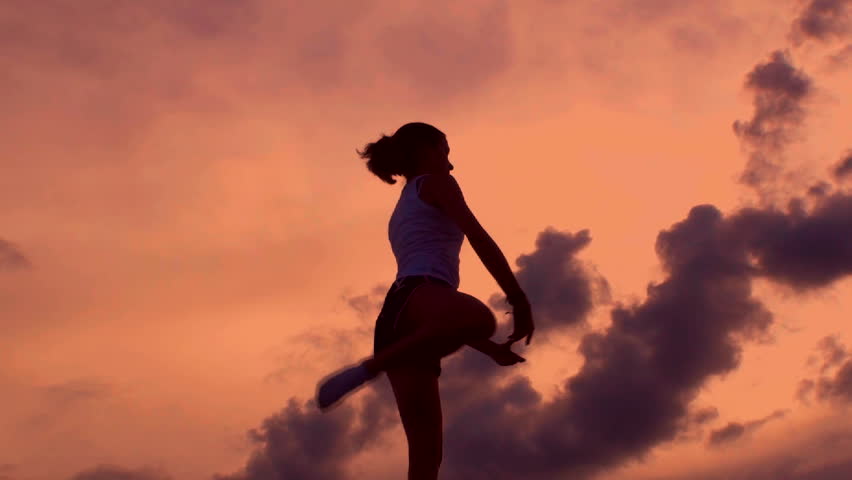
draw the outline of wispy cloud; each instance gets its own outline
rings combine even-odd
[[[783,418],[790,411],[784,410],[779,410],[763,418],[742,423],[738,422],[731,422],[719,429],[712,431],[708,439],[707,444],[712,447],[717,447],[737,441],[744,436],[752,433],[764,425],[771,420]]]
[[[29,268],[31,265],[30,261],[25,257],[15,245],[7,241],[0,238],[0,271],[6,270],[8,271]]]

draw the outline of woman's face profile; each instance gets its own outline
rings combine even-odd
[[[446,137],[444,137],[436,148],[432,148],[429,156],[430,170],[435,172],[446,173],[448,174],[454,168],[449,159],[450,148]]]

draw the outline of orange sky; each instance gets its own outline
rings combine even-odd
[[[592,241],[578,256],[608,280],[614,302],[643,302],[648,283],[665,279],[653,246],[659,232],[686,218],[692,206],[710,203],[726,214],[757,201],[753,191],[737,181],[749,156],[731,124],[753,117],[753,94],[745,88],[746,75],[777,50],[787,50],[793,66],[806,72],[815,85],[794,139],[784,150],[795,184],[823,178],[851,147],[852,90],[850,56],[831,61],[852,39],[842,33],[798,44],[790,38],[791,26],[807,2],[766,0],[703,2],[617,0],[606,2],[496,1],[438,2],[275,2],[270,0],[185,2],[179,7],[157,0],[137,3],[8,2],[0,7],[0,93],[6,113],[0,122],[0,323],[0,479],[35,480],[80,477],[102,464],[133,471],[137,478],[194,480],[241,471],[255,449],[244,433],[286,406],[288,399],[309,400],[319,377],[372,351],[372,321],[397,268],[387,240],[387,222],[403,182],[390,187],[368,172],[354,150],[409,121],[428,121],[447,133],[455,175],[470,206],[515,268],[515,259],[534,250],[537,234],[550,227],[565,233],[589,229]],[[621,462],[601,474],[602,479],[716,478],[727,468],[756,468],[805,451],[814,465],[852,462],[819,450],[820,441],[852,442],[852,425],[840,404],[796,400],[799,381],[816,376],[817,365],[807,365],[821,339],[831,334],[852,348],[852,284],[847,277],[801,296],[767,281],[754,282],[755,294],[774,315],[770,342],[747,341],[738,368],[704,383],[693,405],[716,407],[718,418],[678,440],[657,445],[643,463]],[[584,331],[564,331],[520,348],[529,361],[505,375],[525,375],[545,400],[582,366],[576,348]],[[406,463],[402,429],[394,424],[384,447],[355,452],[346,466],[352,478],[401,478]],[[485,300],[500,290],[466,242],[461,253],[461,290]],[[728,446],[708,447],[710,431],[767,417],[785,411]],[[589,318],[588,330],[607,328],[611,305],[598,305]]]

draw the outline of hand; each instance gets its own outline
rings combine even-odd
[[[526,345],[529,345],[535,328],[532,316],[530,303],[526,300],[517,302],[513,307],[513,312],[514,330],[505,343],[509,345],[526,337]]]

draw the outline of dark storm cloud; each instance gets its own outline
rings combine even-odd
[[[739,439],[744,435],[752,433],[771,420],[782,418],[789,412],[786,411],[777,411],[763,418],[743,423],[735,422],[728,423],[725,427],[712,431],[708,439],[708,445],[712,447],[716,447],[733,442]]]
[[[259,428],[249,431],[249,437],[256,446],[245,466],[239,472],[228,475],[215,475],[213,480],[270,480],[274,479],[311,480],[338,480],[346,478],[345,467],[352,458],[363,450],[378,444],[381,434],[399,422],[391,390],[384,378],[365,389],[364,404],[357,408],[352,406],[351,401],[342,403],[327,413],[320,413],[313,400],[303,403],[291,398],[285,408],[264,420]]]
[[[740,179],[743,183],[756,187],[775,178],[781,169],[777,155],[792,139],[796,128],[802,124],[804,117],[803,103],[810,94],[812,89],[811,80],[804,72],[793,67],[785,53],[780,51],[776,51],[771,54],[770,61],[758,65],[747,75],[746,88],[754,93],[754,113],[749,121],[736,121],[733,126],[734,131],[740,138],[750,151],[750,156],[745,170]]]
[[[852,0],[809,0],[800,14],[794,21],[791,34],[794,42],[799,44],[808,39],[813,39],[823,41],[846,34],[850,31],[850,7]]]
[[[760,274],[801,291],[824,287],[839,279],[852,274],[852,220],[852,195],[833,194],[819,199],[816,207],[810,212],[795,207],[786,212],[774,209],[744,209],[733,216],[730,222],[731,234],[741,239],[753,254]]]
[[[515,273],[516,278],[529,299],[536,322],[536,335],[546,335],[550,330],[581,325],[596,303],[609,301],[609,286],[605,279],[592,268],[574,257],[592,241],[588,230],[582,230],[574,234],[567,232],[559,232],[550,227],[538,234],[535,244],[536,248],[532,253],[519,256],[516,263],[519,268]],[[506,303],[504,295],[496,294],[489,299],[489,305],[499,312],[511,311],[511,307]]]
[[[31,265],[30,261],[23,255],[15,245],[0,238],[0,272],[7,270],[16,270],[30,267]]]
[[[170,480],[173,478],[161,470],[146,468],[135,470],[127,469],[122,467],[110,465],[101,465],[91,469],[76,474],[69,480]]]
[[[832,172],[834,176],[837,180],[843,180],[847,179],[852,178],[852,151],[846,157],[833,167]]]
[[[611,327],[604,332],[586,334],[579,349],[585,361],[579,373],[565,382],[564,391],[549,403],[544,403],[521,382],[515,383],[511,401],[526,406],[521,419],[507,414],[499,429],[490,422],[486,436],[461,426],[464,419],[478,418],[468,399],[480,396],[455,394],[469,403],[455,424],[450,419],[445,466],[450,478],[551,478],[557,474],[590,474],[643,455],[656,445],[671,440],[695,422],[696,413],[689,413],[689,406],[700,386],[713,376],[732,371],[739,363],[741,341],[765,338],[772,316],[751,294],[751,280],[757,276],[807,289],[822,288],[850,273],[844,262],[848,224],[852,218],[847,212],[849,198],[837,195],[823,199],[811,212],[746,209],[725,218],[712,206],[694,207],[686,220],[659,234],[656,250],[669,277],[662,283],[649,286],[648,299],[640,305],[614,308]],[[729,427],[716,434],[717,442],[754,430],[771,419],[780,418],[785,412],[777,412],[767,418]],[[842,398],[849,391],[846,371],[842,367],[829,383],[824,381],[821,395]],[[492,415],[498,410],[488,397],[508,395],[496,388],[493,394],[482,396],[483,409]],[[521,440],[509,433],[498,436],[497,432],[523,432]],[[457,440],[464,450],[451,446]],[[507,457],[494,452],[514,452]]]
[[[722,215],[710,205],[693,209],[688,219],[659,234],[657,251],[669,275],[663,283],[649,287],[649,298],[642,304],[612,310],[613,324],[604,332],[586,334],[579,349],[585,360],[579,373],[564,383],[562,392],[546,404],[521,376],[500,384],[491,377],[465,377],[458,372],[449,373],[452,365],[447,365],[447,381],[453,388],[447,402],[446,438],[445,473],[449,479],[474,479],[553,478],[558,475],[584,475],[604,470],[631,458],[639,458],[660,442],[672,440],[687,423],[695,421],[695,412],[689,412],[689,404],[707,378],[733,370],[739,362],[739,339],[762,335],[771,323],[771,316],[751,295],[747,254],[724,238]],[[472,426],[474,420],[485,423],[485,431]]]
[[[605,332],[586,335],[579,346],[585,362],[579,373],[565,383],[566,393],[546,409],[535,437],[548,458],[542,462],[557,471],[567,468],[585,467],[591,470],[617,464],[631,457],[640,457],[656,444],[674,438],[699,387],[712,376],[730,371],[738,365],[740,350],[736,338],[757,336],[766,331],[771,321],[770,313],[752,296],[745,252],[733,247],[722,237],[723,218],[712,205],[692,208],[687,219],[660,233],[655,248],[669,277],[661,283],[649,286],[647,301],[635,306],[619,306],[612,311],[612,324]]]

